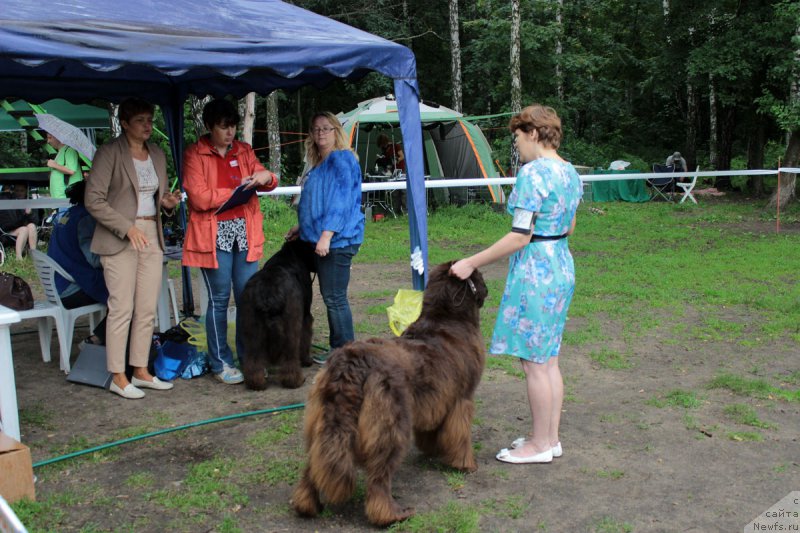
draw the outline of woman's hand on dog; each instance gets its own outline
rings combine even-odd
[[[450,269],[450,274],[462,280],[465,280],[471,276],[475,269],[475,267],[469,263],[469,259],[462,259],[453,264]]]

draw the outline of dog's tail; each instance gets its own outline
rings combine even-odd
[[[351,382],[344,382],[338,379],[331,379],[330,373],[332,369],[328,368],[317,376],[317,382],[311,392],[306,408],[306,423],[305,432],[308,454],[309,473],[314,486],[325,495],[327,501],[334,504],[346,501],[354,493],[356,482],[356,462],[354,446],[356,439],[358,416],[363,400],[361,387]]]

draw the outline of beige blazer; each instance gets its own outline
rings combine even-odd
[[[97,223],[91,245],[91,251],[99,255],[113,255],[121,252],[128,243],[127,232],[134,225],[139,201],[138,179],[125,133],[115,139],[101,146],[93,158],[91,171],[86,185],[85,206]],[[166,155],[156,144],[148,142],[147,146],[159,180],[159,185],[155,200],[156,209],[160,213],[160,201],[167,188]],[[160,249],[164,250],[163,230],[160,216],[157,216],[158,232]]]

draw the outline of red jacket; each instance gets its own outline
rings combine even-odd
[[[183,176],[183,186],[188,196],[189,220],[187,225],[182,258],[182,265],[191,267],[218,268],[216,256],[217,222],[215,211],[231,197],[232,189],[217,188],[217,155],[213,151],[206,137],[186,148],[184,155]],[[263,255],[264,234],[263,229],[263,217],[258,196],[254,195],[244,206],[248,246],[247,261],[258,261]],[[243,178],[256,172],[265,170],[264,166],[259,162],[251,146],[245,143],[234,140],[229,153],[236,154]],[[268,191],[277,187],[277,180],[273,180],[269,185],[258,188],[259,191]]]

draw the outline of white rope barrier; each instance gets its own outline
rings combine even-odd
[[[696,174],[699,177],[732,176],[776,175],[780,172],[785,173],[800,173],[800,168],[782,167],[777,169],[710,171],[663,173],[633,173],[611,174],[589,174],[580,176],[582,182],[616,181],[623,180],[646,179],[670,177],[692,177]],[[466,187],[496,185],[513,185],[516,181],[516,177],[503,177],[501,178],[469,178],[447,179],[434,179],[426,178],[425,183],[426,189],[453,187]],[[406,180],[388,180],[376,182],[363,182],[362,187],[362,192],[394,190],[406,190]],[[270,195],[285,195],[300,194],[300,186],[292,186],[290,187],[280,187],[268,193],[258,193]]]

